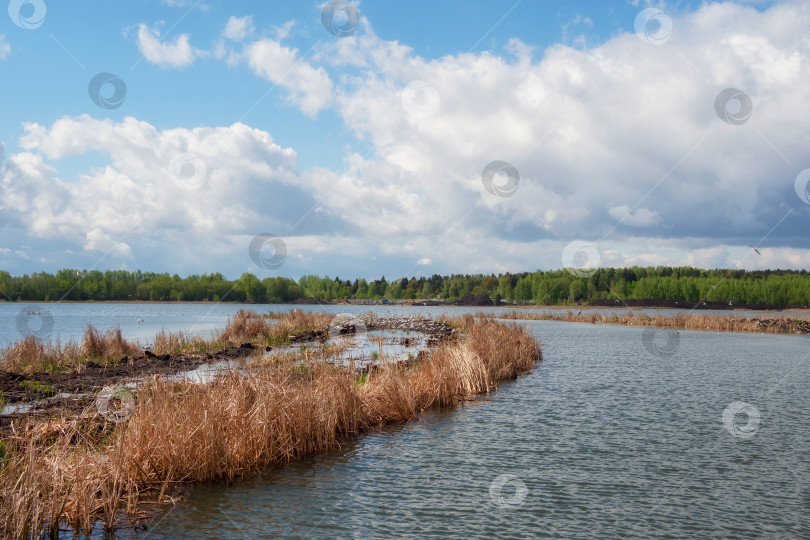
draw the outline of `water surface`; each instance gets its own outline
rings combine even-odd
[[[502,386],[497,393],[453,410],[430,411],[414,422],[364,436],[334,452],[276,468],[229,487],[214,485],[192,487],[189,498],[159,517],[146,533],[159,538],[215,536],[222,538],[271,537],[507,536],[512,537],[810,537],[810,466],[806,457],[810,448],[808,342],[805,336],[683,332],[671,358],[653,356],[644,345],[641,328],[548,322],[527,322],[544,345],[545,360],[531,375]],[[725,428],[723,411],[736,402],[748,403],[759,416],[758,427],[741,413]]]

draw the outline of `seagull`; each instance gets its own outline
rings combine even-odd
[[[760,251],[755,247],[753,246],[749,246],[756,254],[761,255]]]
[[[144,319],[140,318],[138,318],[137,321],[137,323],[143,323],[144,321]]]

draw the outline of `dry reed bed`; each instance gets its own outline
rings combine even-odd
[[[80,369],[90,361],[105,364],[118,362],[122,357],[139,353],[141,349],[137,344],[124,339],[119,328],[110,329],[103,333],[88,324],[80,343],[70,339],[67,343],[44,341],[30,335],[0,351],[0,370],[23,374],[63,372]],[[152,352],[159,355],[165,354],[204,353],[210,350],[222,350],[228,345],[237,346],[247,342],[267,344],[282,343],[289,339],[291,333],[324,328],[334,316],[326,313],[307,313],[297,309],[279,316],[277,323],[268,322],[265,318],[251,311],[240,310],[229,322],[225,330],[217,339],[210,341],[181,332],[169,333],[162,331],[156,335]]]
[[[630,326],[647,326],[693,330],[704,330],[720,332],[756,332],[779,333],[810,333],[810,320],[784,317],[764,318],[751,318],[732,315],[718,315],[696,314],[652,315],[631,313],[619,315],[614,312],[609,315],[598,313],[574,314],[570,311],[565,314],[540,314],[514,311],[497,316],[498,318],[514,320],[552,320],[556,321],[615,324]]]
[[[113,328],[102,334],[89,324],[85,330],[81,344],[71,339],[63,346],[58,340],[56,343],[44,342],[30,335],[2,350],[0,354],[0,369],[10,372],[28,374],[46,372],[51,373],[79,369],[89,361],[96,360],[103,362],[117,361],[124,356],[133,354],[140,349],[136,344],[124,339],[119,328]]]
[[[237,346],[246,342],[259,342],[273,344],[285,342],[294,334],[309,331],[320,330],[329,325],[334,318],[334,314],[311,312],[305,312],[299,309],[294,309],[289,312],[275,317],[277,323],[267,322],[270,317],[261,315],[249,310],[241,310],[230,319],[227,328],[219,337],[219,341],[232,344]]]
[[[463,343],[445,344],[431,351],[427,358],[407,368],[393,363],[384,364],[361,380],[354,369],[317,361],[284,360],[244,374],[234,371],[204,385],[172,382],[155,377],[141,390],[131,418],[124,423],[97,430],[86,418],[43,427],[19,426],[16,436],[6,442],[4,463],[0,472],[0,523],[4,537],[24,537],[66,525],[76,531],[88,531],[99,518],[109,530],[122,520],[137,517],[138,505],[146,500],[166,502],[169,487],[178,482],[229,481],[258,468],[338,447],[344,440],[388,423],[409,421],[428,406],[449,406],[489,391],[499,383],[530,371],[541,357],[541,350],[526,328],[468,316],[456,322],[466,333]],[[228,339],[243,340],[252,331],[265,332],[251,316],[238,317],[237,327],[226,332]],[[299,320],[318,326],[322,322],[317,315]]]

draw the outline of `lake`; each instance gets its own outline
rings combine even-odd
[[[227,487],[221,484],[190,487],[187,499],[165,508],[145,533],[122,530],[118,535],[166,538],[215,536],[221,538],[285,537],[498,536],[521,537],[810,537],[810,449],[808,336],[692,332],[645,334],[644,328],[543,321],[525,321],[543,346],[544,360],[530,375],[501,386],[497,392],[453,410],[428,411],[414,422],[365,435],[336,451],[273,468]],[[54,334],[77,335],[88,321],[103,328],[120,324],[126,336],[149,340],[155,329],[213,331],[243,305],[43,304],[54,317]],[[452,308],[390,308],[374,307],[378,313],[446,313]],[[6,341],[20,305],[0,305]],[[337,312],[367,312],[370,307],[310,306]],[[464,308],[451,313],[479,311]]]
[[[360,314],[372,311],[378,314],[408,315],[419,313],[435,317],[450,312],[454,314],[485,312],[494,314],[514,311],[515,307],[434,307],[338,305],[254,305],[219,303],[73,303],[69,302],[49,303],[0,302],[0,348],[21,339],[28,331],[44,339],[57,340],[80,339],[88,323],[102,331],[119,326],[125,337],[145,345],[152,342],[156,333],[164,329],[168,331],[182,331],[208,338],[225,327],[229,317],[242,309],[251,309],[262,313],[273,310],[285,312],[296,308],[323,312]],[[589,312],[589,308],[572,307],[551,309],[521,308],[517,309],[539,313]],[[700,314],[733,314],[739,316],[774,316],[760,312],[699,310]],[[633,313],[661,314],[670,315],[690,312],[686,310],[635,309]],[[625,313],[631,310],[604,308],[592,310],[598,313]]]

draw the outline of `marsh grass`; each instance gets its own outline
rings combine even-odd
[[[334,317],[333,314],[313,312],[305,312],[299,309],[293,309],[289,313],[261,315],[249,310],[240,310],[230,319],[226,328],[219,337],[219,341],[236,345],[248,342],[266,345],[275,345],[288,343],[291,336],[301,332],[321,330],[328,326]]]
[[[588,313],[576,315],[571,311],[564,314],[534,313],[514,311],[509,313],[500,314],[497,318],[516,320],[546,320],[602,324],[615,324],[629,326],[646,326],[722,332],[756,332],[779,333],[806,333],[810,324],[809,320],[784,317],[758,318],[732,315],[678,313],[671,315],[651,315],[635,313],[619,314]],[[486,316],[481,312],[478,316]]]
[[[123,338],[120,328],[112,328],[103,333],[89,324],[80,342],[71,339],[63,345],[60,341],[42,341],[31,334],[0,351],[0,370],[24,374],[43,373],[56,373],[81,369],[90,361],[103,364],[117,363],[125,356],[137,354],[141,349],[137,344]],[[198,354],[225,349],[229,345],[238,346],[247,342],[264,345],[288,343],[291,335],[302,332],[324,329],[331,321],[334,315],[323,313],[306,313],[296,309],[288,313],[278,314],[275,322],[269,322],[266,318],[251,311],[241,310],[229,322],[226,328],[218,338],[210,341],[181,332],[173,333],[161,330],[155,337],[153,349],[154,354]]]
[[[0,369],[14,373],[29,374],[46,372],[55,373],[82,368],[89,361],[108,363],[118,362],[122,357],[136,353],[140,348],[134,343],[124,339],[119,328],[110,329],[103,334],[89,324],[85,330],[83,338],[80,343],[70,339],[64,346],[58,339],[56,342],[44,341],[30,335],[0,351]]]
[[[172,355],[193,353],[202,354],[209,350],[218,346],[220,342],[210,342],[198,336],[193,336],[183,332],[168,332],[162,330],[156,334],[152,348],[153,353],[159,355],[168,354]]]
[[[125,340],[119,327],[113,328],[108,330],[102,334],[91,325],[87,324],[81,346],[81,350],[82,354],[89,358],[97,358],[106,362],[111,361],[118,361],[124,356],[133,354],[140,349],[135,343]]]
[[[250,471],[275,463],[296,460],[313,453],[336,448],[347,439],[390,422],[406,422],[428,407],[451,406],[493,389],[498,383],[529,371],[541,357],[539,346],[525,328],[488,319],[477,321],[463,320],[467,333],[465,342],[440,345],[417,363],[387,362],[382,357],[377,367],[359,378],[355,367],[326,362],[314,356],[280,355],[246,372],[233,371],[202,385],[153,377],[140,391],[132,416],[102,438],[82,427],[98,416],[88,411],[83,419],[44,428],[28,425],[13,426],[15,435],[8,443],[5,465],[0,469],[0,519],[5,537],[35,536],[66,523],[75,531],[89,531],[97,519],[111,530],[121,515],[134,516],[144,498],[166,502],[170,486],[180,482],[232,481]],[[250,316],[240,316],[226,337],[242,341],[247,329],[266,331]],[[325,319],[319,314],[295,318],[317,328]]]
[[[84,363],[79,344],[72,340],[67,342],[64,346],[58,341],[54,343],[42,341],[30,335],[6,348],[0,354],[0,369],[14,373],[31,374],[39,372],[53,373],[77,368]]]

